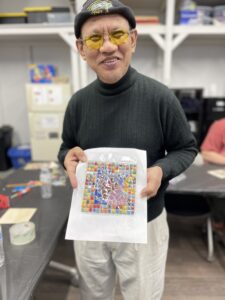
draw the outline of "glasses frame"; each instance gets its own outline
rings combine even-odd
[[[86,44],[87,40],[92,36],[95,34],[93,34],[88,36],[84,38],[81,38],[77,39],[77,41],[83,43],[83,45],[85,45],[88,49],[93,50],[99,50],[103,45],[105,41],[105,36],[107,36],[109,41],[114,45],[119,46],[126,43],[127,42],[129,37],[132,32],[134,32],[134,29],[125,30],[120,29],[113,31],[115,32],[119,31],[123,31],[126,34],[128,34],[128,36],[126,40],[118,44],[114,43],[113,40],[111,40],[112,37],[111,36],[113,32],[112,33],[106,34],[97,34],[103,37],[102,41],[99,47],[97,48],[91,47]]]

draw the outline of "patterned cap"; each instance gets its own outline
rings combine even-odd
[[[132,29],[136,27],[136,22],[134,14],[130,7],[127,6],[117,0],[87,0],[84,4],[81,11],[76,15],[74,25],[74,29],[76,38],[80,38],[81,30],[81,29],[83,25],[86,21],[88,19],[91,17],[100,15],[117,14],[121,15],[125,18],[127,19],[131,28]]]

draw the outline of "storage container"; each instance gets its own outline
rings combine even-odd
[[[213,15],[215,22],[218,22],[222,24],[225,24],[225,5],[220,5],[222,6],[215,6],[214,9],[214,17]]]
[[[44,7],[25,7],[23,11],[27,13],[27,17],[28,23],[56,23],[71,22],[70,11],[71,10],[67,7],[55,7],[48,6]]]
[[[5,125],[1,127],[0,128],[0,171],[3,171],[9,169],[11,166],[11,162],[7,155],[7,152],[10,147],[11,147],[12,141],[13,128],[11,126]]]
[[[29,146],[15,146],[17,147],[12,147],[8,150],[7,154],[11,161],[13,166],[15,169],[19,168],[23,166],[28,162],[31,161],[31,151]]]
[[[40,84],[36,83],[34,84],[26,84],[26,91],[27,105],[29,112],[43,112],[41,113],[49,112],[51,113],[56,112],[60,112],[64,113],[68,104],[68,102],[71,96],[71,87],[69,83],[57,84],[53,83],[47,84]],[[50,126],[51,123],[47,125]]]
[[[142,24],[144,23],[149,24],[160,24],[160,20],[158,16],[135,16],[136,22]]]
[[[213,12],[213,8],[209,6],[197,6],[197,24],[204,25],[208,25],[214,23],[212,22],[213,18],[212,20]]]
[[[46,23],[47,21],[47,12],[51,11],[51,7],[49,6],[45,6],[47,7],[26,7],[24,8],[24,12],[27,13],[27,22],[30,23]]]
[[[58,150],[61,144],[61,139],[64,111],[60,112],[44,112],[29,112],[29,118],[30,138],[32,153],[32,160],[37,161],[57,161]]]
[[[70,12],[69,8],[63,7],[65,8],[61,7],[63,8],[53,8],[52,11],[47,13],[48,24],[49,23],[68,23],[74,21],[71,18]]]
[[[190,0],[182,0],[178,1],[179,3],[179,7],[181,11],[192,11],[196,9],[196,1]]]
[[[0,24],[13,24],[26,23],[27,21],[27,14],[25,13],[0,13]]]
[[[179,13],[180,17],[179,15],[179,24],[182,25],[192,25],[197,23],[197,10],[181,10]]]

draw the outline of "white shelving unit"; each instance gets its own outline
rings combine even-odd
[[[173,50],[178,46],[189,36],[209,36],[207,37],[214,36],[225,36],[225,26],[206,25],[192,26],[186,27],[188,26],[175,25],[174,27],[173,34],[177,36],[173,39],[172,47],[172,51]]]
[[[181,26],[175,24],[175,13],[178,0],[153,0],[149,1],[141,0],[137,1],[133,0],[123,0],[124,3],[130,5],[133,9],[136,15],[157,14],[164,23],[157,25],[138,24],[137,29],[139,34],[139,38],[148,48],[150,42],[156,54],[158,52],[158,64],[161,74],[158,79],[162,81],[167,85],[172,87],[174,85],[173,74],[176,63],[177,51],[185,46],[186,41],[191,37],[198,37],[198,40],[207,38],[209,40],[215,37],[221,38],[225,37],[225,26],[201,25],[203,26]],[[0,25],[0,49],[7,42],[20,41],[35,41],[37,44],[39,40],[43,40],[47,43],[54,39],[58,41],[64,41],[69,48],[70,54],[70,63],[72,77],[71,81],[73,92],[84,86],[89,82],[89,70],[84,62],[80,59],[75,47],[75,41],[73,23],[58,25],[44,24]],[[79,11],[84,1],[76,0],[76,9]],[[204,4],[212,4],[215,2],[208,0],[204,0]],[[218,0],[216,4],[225,4],[225,2]],[[0,97],[5,97],[1,93],[1,84],[0,87]],[[4,119],[4,115],[0,112],[0,117]],[[152,70],[149,70],[149,75],[151,75]],[[149,49],[145,49],[146,54]],[[0,111],[1,109],[1,99],[0,101]],[[201,5],[203,1],[199,0]],[[1,56],[0,58],[0,67],[1,65]],[[25,85],[25,82],[20,83]],[[1,11],[1,3],[0,8]]]
[[[40,25],[30,24],[15,25],[0,25],[0,40],[12,38],[13,39],[29,38],[33,38],[38,36],[43,38],[46,37],[57,36],[61,38],[70,48],[71,54],[71,58],[72,72],[73,78],[76,78],[76,80],[73,80],[73,90],[74,92],[78,90],[80,86],[79,80],[77,80],[77,71],[79,68],[78,54],[75,46],[74,35],[73,24],[55,25],[47,24],[43,24],[40,28]]]
[[[168,0],[162,1],[153,0],[149,5],[148,11],[152,11],[154,12],[165,7],[165,25],[146,25],[138,24],[137,29],[140,36],[149,36],[164,53],[163,78],[164,83],[170,85],[171,76],[172,52],[189,36],[225,36],[225,26],[202,25],[200,26],[183,26],[174,24],[174,20],[176,0]],[[78,83],[76,74],[78,69],[83,67],[83,63],[80,67],[78,60],[73,58],[75,52],[75,56],[77,56],[75,45],[75,43],[73,23],[60,25],[56,24],[53,25],[49,24],[33,25],[35,24],[9,25],[0,25],[0,40],[12,38],[13,39],[23,37],[28,37],[26,38],[37,36],[42,37],[53,36],[57,36],[66,42],[71,49],[71,55],[73,74],[75,75],[74,86],[73,90],[76,91],[80,86],[84,86],[87,82],[86,81],[87,76],[84,73],[82,76],[82,69],[80,69],[81,75],[81,81]],[[146,5],[146,1],[138,1],[138,7],[135,0],[129,1],[124,0],[123,2],[130,5],[132,7],[137,7],[136,11],[142,11]],[[79,0],[76,2],[77,10],[79,10],[83,1]]]

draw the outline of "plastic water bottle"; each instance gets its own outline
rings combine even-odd
[[[2,228],[0,224],[0,267],[4,265],[5,259],[3,244],[3,237]]]
[[[40,173],[40,178],[39,178],[42,183],[41,188],[41,197],[45,199],[53,197],[52,196],[52,186],[51,173],[48,167],[42,167]]]

